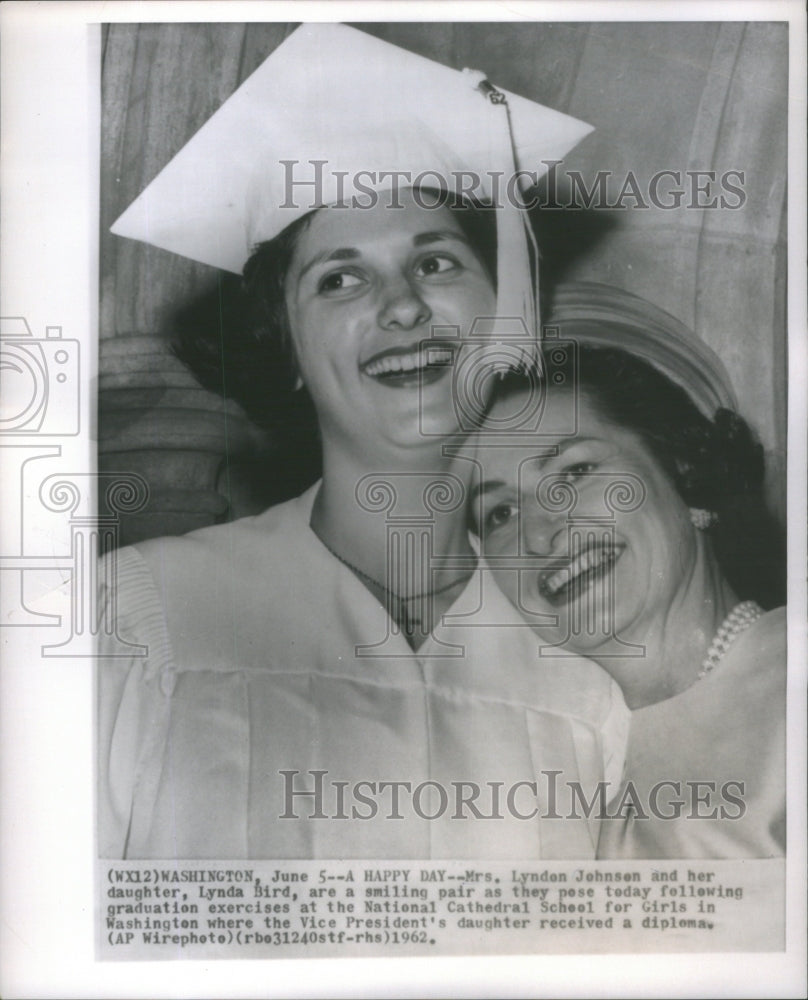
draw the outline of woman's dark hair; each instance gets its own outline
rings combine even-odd
[[[712,421],[699,410],[685,390],[644,360],[616,348],[579,345],[577,385],[604,418],[638,434],[666,472],[685,505],[715,512],[719,518],[708,531],[716,557],[727,580],[741,599],[754,599],[769,609],[785,602],[785,548],[782,530],[766,509],[764,494],[764,453],[746,422],[735,412],[718,408]],[[526,388],[525,376],[509,375],[496,389],[497,398]]]
[[[239,470],[257,506],[268,506],[299,494],[318,478],[321,468],[319,433],[313,405],[307,392],[295,390],[296,374],[283,292],[284,281],[297,239],[310,221],[307,215],[258,248],[248,261],[241,279],[222,275],[213,289],[178,312],[174,318],[174,352],[193,373],[202,386],[238,403],[263,433],[264,446],[238,460]]]
[[[237,401],[256,425],[267,431],[274,444],[270,462],[283,465],[284,473],[292,476],[300,490],[318,477],[321,461],[317,420],[312,401],[305,389],[297,389],[297,368],[285,301],[284,284],[296,243],[311,221],[313,211],[295,221],[274,238],[259,244],[245,266],[241,283],[235,287],[221,281],[214,295],[177,315],[175,353],[189,367],[202,385]],[[489,206],[462,200],[445,192],[432,192],[429,205],[446,206],[454,215],[493,283],[496,279],[496,216]]]

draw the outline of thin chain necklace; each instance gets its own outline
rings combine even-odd
[[[713,639],[697,676],[698,681],[715,669],[739,634],[746,630],[750,625],[764,614],[763,609],[754,601],[749,600],[738,603],[729,613],[720,626]]]
[[[408,636],[414,635],[421,622],[421,618],[413,613],[409,606],[410,602],[427,599],[438,596],[467,581],[471,574],[461,576],[438,588],[405,597],[397,594],[346,559],[321,538],[324,546],[336,559],[348,568],[363,581],[377,591],[385,595],[385,608],[391,616],[403,629]],[[432,630],[430,628],[425,630],[425,635]]]

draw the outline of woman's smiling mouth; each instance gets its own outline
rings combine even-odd
[[[578,598],[597,580],[602,579],[621,556],[626,547],[624,543],[594,542],[570,560],[562,563],[557,563],[552,567],[540,573],[538,579],[538,590],[542,597],[554,606],[559,606]]]
[[[451,368],[454,362],[456,353],[456,345],[439,342],[421,342],[413,346],[394,348],[380,352],[360,364],[360,370],[363,374],[391,387],[402,388],[414,385],[424,385],[443,377]]]

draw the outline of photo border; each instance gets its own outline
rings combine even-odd
[[[585,966],[571,956],[481,957],[382,959],[250,960],[114,963],[95,962],[94,797],[92,661],[38,657],[39,638],[26,629],[10,629],[4,646],[0,693],[3,807],[0,822],[2,857],[3,971],[0,986],[3,996],[218,996],[394,995],[679,996],[801,996],[805,987],[805,807],[806,407],[804,391],[789,392],[788,485],[789,601],[787,945],[785,954],[588,955]],[[81,434],[56,440],[67,474],[94,474],[98,312],[98,178],[100,115],[100,21],[400,20],[557,20],[561,21],[782,20],[790,21],[788,289],[789,385],[806,385],[806,287],[805,12],[798,3],[583,2],[545,3],[165,3],[141,3],[6,3],[0,8],[2,59],[2,268],[0,278],[3,316],[24,317],[35,337],[58,325],[64,338],[80,341],[87,391],[80,397]],[[52,575],[44,579],[34,610],[37,614],[65,614],[69,600]],[[3,554],[9,551],[8,530],[25,495],[3,482]],[[69,539],[51,539],[55,559],[69,558]],[[81,502],[93,507],[93,490]]]

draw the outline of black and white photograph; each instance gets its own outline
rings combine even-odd
[[[30,705],[47,740],[26,761],[38,777],[4,779],[44,832],[22,847],[19,823],[3,826],[4,872],[70,816],[90,996],[126,982],[127,995],[208,994],[230,981],[241,996],[294,995],[350,968],[378,983],[365,959],[407,959],[385,992],[491,995],[505,961],[522,995],[586,996],[585,971],[559,979],[576,954],[623,970],[609,995],[726,995],[729,982],[799,996],[805,943],[805,494],[804,138],[805,15],[788,3],[725,5],[610,4],[442,5],[169,5],[86,5],[85,24],[56,3],[49,24],[11,3],[7,23],[19,46],[4,79],[4,126],[13,141],[31,126],[32,152],[4,145],[2,364],[4,702],[4,756]],[[65,97],[77,116],[63,123],[57,87],[14,88],[21,53],[70,39],[85,45]],[[45,800],[39,792],[61,769],[82,787]],[[16,958],[13,990],[39,996],[26,959]],[[282,978],[271,990],[245,978],[267,960]],[[451,978],[434,963],[455,958],[468,967]],[[48,148],[72,149],[59,170]]]

